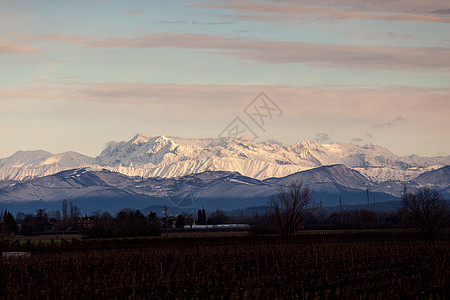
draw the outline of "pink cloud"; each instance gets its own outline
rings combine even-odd
[[[24,107],[37,107],[28,113],[34,114],[37,109],[53,117],[66,113],[68,117],[76,115],[76,122],[91,122],[90,118],[94,119],[114,117],[110,125],[129,122],[131,127],[141,124],[145,124],[160,134],[165,132],[171,126],[173,134],[185,135],[184,130],[193,134],[198,126],[210,136],[218,134],[230,121],[243,112],[244,108],[263,90],[284,112],[282,117],[270,128],[271,132],[295,137],[308,135],[312,127],[317,132],[331,132],[334,138],[342,139],[346,134],[350,138],[368,133],[380,136],[389,125],[384,125],[380,128],[373,125],[396,121],[399,116],[409,121],[402,122],[402,126],[391,126],[389,132],[399,134],[398,130],[406,133],[400,138],[415,139],[419,136],[428,137],[431,131],[437,140],[445,140],[450,123],[448,103],[450,88],[439,89],[418,87],[392,86],[380,88],[346,87],[332,87],[249,85],[203,85],[111,82],[105,83],[90,83],[44,80],[33,85],[5,89],[0,87],[0,100],[4,112],[20,116],[24,115]],[[341,136],[336,138],[336,132],[341,132]]]
[[[442,2],[436,1],[435,6],[430,5],[426,2],[427,6],[417,1],[375,1],[335,1],[331,2],[327,1],[303,1],[299,4],[291,1],[283,1],[259,3],[248,1],[240,1],[229,4],[215,4],[213,3],[189,5],[189,6],[230,10],[240,12],[247,13],[247,15],[235,16],[239,19],[250,19],[264,21],[276,20],[277,21],[298,21],[303,16],[312,16],[318,18],[351,19],[381,20],[392,21],[413,21],[436,22],[450,22],[450,17],[438,12],[442,11]],[[429,7],[436,7],[434,11]],[[285,4],[280,6],[280,2]]]
[[[427,1],[419,0],[391,0],[387,1],[373,0],[367,0],[363,1],[357,0],[336,0],[332,1],[328,0],[302,0],[302,5],[309,6],[317,5],[324,6],[339,7],[345,10],[359,10],[381,12],[405,12],[409,13],[416,12],[422,12],[424,13],[441,9],[450,6],[445,1],[439,0],[431,0]],[[299,1],[293,0],[267,0],[267,2],[295,4]]]
[[[23,45],[8,43],[1,40],[0,41],[0,54],[27,54],[39,52],[41,51],[35,48]]]
[[[394,86],[379,88],[316,86],[248,85],[202,85],[110,82],[104,83],[93,83],[54,81],[46,79],[30,85],[5,88],[0,87],[0,101],[3,114],[1,120],[11,120],[7,124],[19,124],[13,128],[28,133],[30,129],[51,132],[58,129],[65,133],[78,132],[83,139],[88,131],[100,134],[125,131],[132,135],[140,128],[150,134],[165,134],[186,136],[216,136],[237,116],[243,113],[244,108],[263,90],[283,111],[283,116],[272,123],[265,138],[275,137],[289,143],[314,137],[313,133],[328,133],[334,141],[343,141],[358,137],[369,136],[372,142],[390,147],[395,144],[398,151],[408,152],[412,149],[429,149],[433,144],[446,156],[450,145],[447,137],[450,124],[448,103],[450,88],[437,89],[433,88]],[[382,124],[390,122],[400,122],[387,130],[388,124],[376,129],[374,124]],[[408,121],[403,122],[399,117]]]
[[[366,38],[368,39],[379,38],[386,38],[398,40],[413,40],[417,38],[413,35],[407,34],[399,34],[392,32],[388,32],[386,33],[376,33],[368,34]]]
[[[96,38],[94,37],[83,35],[67,35],[60,33],[54,33],[34,34],[14,33],[16,34],[11,34],[13,37],[24,42],[32,43],[43,42],[64,42],[72,44],[84,45],[88,45],[88,43],[96,40]]]
[[[125,11],[124,14],[131,15],[142,15],[145,13],[142,11]]]
[[[0,94],[12,99],[32,99],[36,100],[55,99],[90,102],[159,104],[175,104],[183,106],[217,106],[230,107],[234,110],[238,107],[245,107],[246,102],[251,101],[259,92],[264,91],[276,101],[282,101],[282,106],[322,114],[317,109],[323,110],[323,113],[352,115],[356,112],[377,116],[386,114],[387,107],[391,111],[414,111],[419,115],[429,110],[443,116],[448,116],[448,98],[450,94],[450,88],[436,88],[397,86],[390,86],[379,88],[318,86],[314,87],[308,86],[266,85],[203,85],[141,82],[133,83],[116,82],[102,83],[85,83],[73,81],[59,81],[47,79],[35,80],[35,85],[0,90]]]
[[[175,33],[147,34],[135,37],[118,37],[98,38],[81,35],[70,36],[58,33],[34,35],[26,39],[76,44],[94,48],[173,48],[203,50],[207,53],[215,55],[222,55],[244,60],[262,63],[304,63],[316,66],[352,68],[399,69],[450,69],[450,47],[406,47],[317,44],[287,41],[267,41],[256,39],[205,34]]]

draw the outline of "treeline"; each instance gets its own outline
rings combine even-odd
[[[151,212],[145,217],[139,210],[123,209],[114,217],[107,212],[96,211],[90,215],[81,217],[79,213],[63,214],[63,218],[59,218],[59,214],[54,211],[49,213],[44,209],[38,209],[35,214],[29,213],[18,212],[15,219],[10,212],[5,211],[0,218],[1,231],[2,235],[12,235],[16,234],[29,235],[44,234],[62,232],[76,232],[84,234],[90,237],[110,237],[160,235],[161,231],[160,219],[157,218],[156,213]]]
[[[343,210],[339,212],[329,213],[323,210],[319,210],[308,219],[305,221],[305,227],[312,229],[355,229],[378,228],[398,227],[402,225],[402,220],[397,211],[383,211],[377,212],[367,209],[361,209],[359,210]]]
[[[372,210],[361,209],[359,210],[344,210],[337,212],[329,212],[323,209],[317,209],[314,213],[304,220],[302,227],[305,230],[328,230],[351,229],[363,229],[386,228],[404,227],[406,225],[397,211],[384,211],[376,212]],[[279,229],[276,225],[273,216],[270,212],[260,215],[256,214],[251,218],[244,219],[244,222],[253,225],[250,230],[255,234],[278,233]]]
[[[95,213],[88,219],[92,222],[86,231],[87,236],[91,238],[110,237],[125,237],[142,236],[161,235],[161,225],[160,221],[157,217],[156,213],[151,212],[145,217],[139,210],[123,209],[114,217],[107,212],[101,213]]]
[[[0,219],[2,233],[29,235],[56,232],[78,232],[92,238],[126,237],[160,235],[162,230],[173,228],[182,229],[191,225],[211,225],[235,223],[247,224],[251,226],[251,233],[258,234],[277,233],[278,230],[270,210],[264,213],[242,214],[228,214],[221,210],[217,210],[207,215],[205,210],[199,210],[195,219],[189,213],[159,217],[153,211],[146,215],[138,210],[123,209],[114,216],[107,212],[96,211],[89,215],[81,216],[78,208],[70,203],[64,204],[62,212],[52,211],[48,213],[43,209],[37,210],[35,214],[26,214],[19,212],[15,219],[9,211],[2,212]],[[339,212],[329,212],[325,210],[319,209],[304,221],[302,229],[306,230],[323,229],[360,229],[401,227],[405,225],[398,211],[387,211],[377,212],[370,210],[343,210]]]
[[[197,217],[196,225],[211,225],[224,224],[228,224],[232,221],[229,215],[228,215],[223,211],[219,209],[210,214],[208,218],[206,216],[206,212],[203,208],[202,210],[198,210]]]
[[[80,230],[82,226],[82,219],[80,209],[70,201],[69,204],[66,199],[62,201],[62,210],[55,210],[48,212],[44,209],[38,209],[35,214],[29,213],[27,214],[22,212],[16,213],[16,221],[18,224],[19,233],[26,235],[43,233],[51,231],[57,231]]]
[[[9,211],[5,210],[6,211],[1,211],[0,216],[0,233],[2,236],[9,235],[13,235],[17,233],[18,232],[18,228],[17,223],[14,217]]]
[[[178,215],[167,215],[159,218],[155,212],[151,212],[146,216],[138,210],[134,210],[125,208],[120,211],[114,216],[107,212],[102,212],[98,210],[89,215],[81,216],[80,209],[71,202],[63,201],[62,206],[62,210],[55,210],[48,212],[44,209],[38,209],[35,214],[31,213],[26,214],[22,212],[16,213],[16,218],[8,211],[2,212],[0,219],[1,229],[2,236],[15,234],[30,235],[64,232],[76,232],[84,234],[89,237],[94,238],[126,237],[160,235],[162,229],[168,229],[173,228],[182,229],[187,225],[192,227],[192,225],[208,225],[225,224],[230,222],[230,217],[224,212],[220,210],[211,213],[208,217],[205,210],[199,210],[197,219],[186,212]]]
[[[208,217],[205,210],[199,210],[197,219],[185,212],[178,215],[166,215],[159,218],[155,212],[150,212],[146,216],[138,210],[125,208],[120,211],[114,216],[107,212],[102,212],[98,210],[89,215],[81,216],[80,209],[71,202],[63,201],[62,206],[62,210],[55,210],[48,212],[44,209],[38,209],[35,214],[31,213],[26,214],[22,212],[17,213],[15,218],[10,212],[6,211],[1,213],[0,218],[1,232],[3,236],[16,234],[27,235],[32,235],[62,232],[77,232],[93,238],[107,237],[127,237],[157,235],[161,234],[161,229],[167,229],[174,228],[181,229],[186,226],[199,225],[213,225],[230,223],[230,217],[224,212],[220,210],[211,213]]]

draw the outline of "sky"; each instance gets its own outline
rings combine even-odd
[[[450,1],[378,0],[233,1],[65,0],[44,1],[0,0],[0,157],[7,157],[19,150],[44,150],[54,153],[73,151],[96,157],[109,141],[129,140],[137,133],[195,138],[245,135],[259,142],[267,140],[286,145],[312,139],[318,143],[352,143],[360,145],[371,143],[385,147],[400,155],[415,154],[425,156],[450,155]]]

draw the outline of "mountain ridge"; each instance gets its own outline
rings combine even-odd
[[[42,208],[51,207],[63,200],[69,200],[84,209],[92,211],[97,209],[115,211],[125,207],[138,209],[146,207],[167,205],[180,210],[193,211],[200,208],[228,210],[267,205],[269,197],[277,194],[280,186],[287,186],[293,181],[300,181],[312,191],[312,199],[317,207],[319,202],[325,206],[337,206],[341,197],[344,205],[364,205],[367,190],[379,202],[399,201],[405,183],[411,192],[422,186],[426,186],[437,189],[446,197],[450,197],[450,166],[431,172],[425,176],[419,177],[408,182],[398,182],[390,191],[384,183],[379,184],[371,181],[358,172],[343,165],[334,165],[321,167],[292,174],[282,178],[272,178],[260,180],[245,176],[236,172],[218,171],[208,171],[197,174],[189,174],[182,177],[172,178],[152,177],[148,178],[131,177],[105,169],[93,171],[87,168],[73,169],[26,181],[0,181],[0,205],[5,208],[12,207],[25,207],[40,204]],[[438,184],[433,184],[435,178],[441,176],[446,175]],[[422,183],[414,182],[416,179]]]
[[[427,171],[431,171],[450,164],[450,156],[440,157],[398,156],[385,148],[371,144],[361,146],[341,143],[331,144],[318,144],[313,141],[302,141],[292,145],[282,146],[268,141],[259,143],[247,138],[214,138],[192,139],[177,137],[136,134],[130,141],[110,142],[95,159],[75,152],[67,152],[55,154],[40,150],[32,151],[19,151],[9,157],[0,159],[0,180],[24,180],[54,174],[58,172],[74,168],[88,167],[94,170],[107,169],[130,176],[151,177],[176,177],[208,171],[235,171],[252,178],[261,179],[276,177],[284,177],[290,174],[326,165],[343,164],[359,172],[376,183],[391,180],[409,180]]]

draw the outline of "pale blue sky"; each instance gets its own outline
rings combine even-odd
[[[450,155],[449,122],[450,104],[450,4],[446,1],[419,1],[415,0],[373,1],[340,0],[331,2],[325,0],[311,1],[101,1],[40,1],[0,0],[0,157],[6,157],[18,150],[43,149],[54,153],[72,150],[96,157],[109,140],[128,140],[137,132],[153,135],[175,135],[187,137],[215,137],[237,116],[245,117],[243,110],[260,91],[265,91],[285,111],[282,116],[267,125],[266,131],[257,132],[260,140],[274,139],[286,144],[316,137],[318,133],[328,134],[330,142],[374,143],[386,147],[399,154]]]

